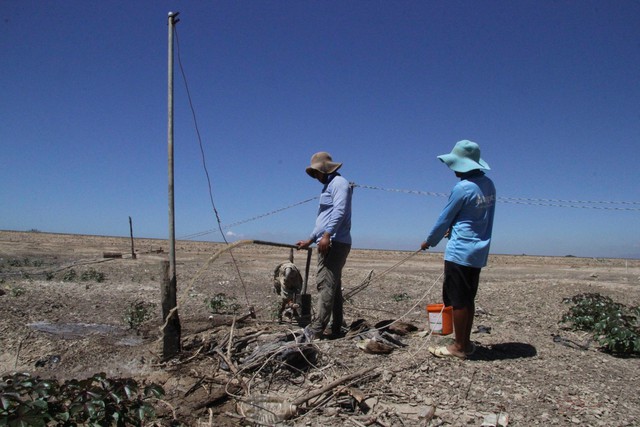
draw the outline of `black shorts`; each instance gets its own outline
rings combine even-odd
[[[443,296],[443,301],[446,306],[451,306],[455,309],[467,307],[473,305],[477,293],[481,269],[477,268],[460,265],[449,261],[445,261],[444,273]]]

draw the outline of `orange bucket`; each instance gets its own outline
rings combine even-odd
[[[437,304],[429,304],[426,308],[428,314],[429,326],[433,334],[442,335],[448,335],[453,332],[452,319],[452,307],[450,306],[444,307],[444,304],[439,303]]]

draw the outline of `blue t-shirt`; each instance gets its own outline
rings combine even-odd
[[[317,243],[325,232],[329,232],[332,241],[348,244],[352,244],[351,233],[351,211],[352,187],[346,179],[337,173],[329,175],[329,182],[324,185],[320,196],[319,207],[315,227],[310,237],[313,241]]]
[[[493,182],[480,171],[473,171],[462,176],[460,181],[456,184],[452,190],[447,203],[426,240],[427,244],[431,247],[436,246],[444,236],[447,230],[451,229],[451,234],[445,250],[445,260],[465,266],[479,268],[486,267],[491,241],[496,198],[496,191]]]

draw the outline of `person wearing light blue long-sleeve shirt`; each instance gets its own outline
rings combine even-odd
[[[308,239],[299,241],[295,245],[300,249],[304,249],[316,243],[318,251],[318,265],[316,280],[319,297],[317,303],[316,317],[304,330],[305,338],[310,341],[321,336],[331,320],[331,337],[338,337],[342,335],[343,313],[343,303],[341,277],[343,268],[351,248],[351,213],[352,185],[336,171],[343,165],[333,161],[329,153],[319,152],[312,156],[310,166],[306,168],[306,173],[323,184],[315,226]]]
[[[495,187],[492,181],[480,170],[475,170],[467,173],[460,174],[460,180],[452,190],[447,203],[426,240],[429,247],[435,247],[449,231],[450,236],[446,247],[444,259],[461,265],[478,268],[486,266],[490,247],[494,217],[495,197]]]
[[[336,172],[328,175],[320,196],[319,206],[314,229],[309,238],[316,243],[320,241],[325,233],[329,235],[332,242],[338,242],[346,244],[351,244],[351,209],[352,189],[350,183],[338,173]]]
[[[443,305],[452,307],[455,338],[454,343],[448,346],[429,346],[429,351],[437,357],[465,358],[474,352],[475,347],[470,338],[475,310],[475,299],[478,288],[481,269],[487,264],[492,237],[496,197],[496,190],[493,182],[485,175],[484,170],[490,170],[489,166],[480,156],[480,147],[472,141],[465,140],[457,142],[451,153],[437,157],[450,168],[460,180],[452,190],[447,203],[425,241],[421,245],[422,251],[435,246],[445,237],[449,238],[445,251],[445,259],[443,290]]]

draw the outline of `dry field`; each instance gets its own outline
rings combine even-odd
[[[344,305],[347,323],[361,320],[372,326],[383,320],[401,320],[417,326],[419,330],[399,338],[404,345],[387,354],[368,354],[358,346],[358,337],[316,341],[312,348],[317,361],[302,371],[284,369],[276,358],[266,359],[249,370],[250,353],[257,348],[266,351],[298,325],[276,322],[273,314],[278,301],[271,284],[273,268],[289,257],[289,249],[249,244],[211,260],[222,244],[180,241],[176,244],[179,317],[182,325],[183,352],[177,359],[161,361],[160,308],[161,264],[169,250],[165,240],[135,239],[136,259],[132,259],[129,238],[121,238],[0,231],[0,372],[27,371],[44,378],[81,379],[102,371],[113,377],[132,377],[144,383],[156,382],[166,389],[165,402],[157,402],[161,417],[154,425],[230,426],[252,424],[237,412],[242,406],[248,419],[264,418],[265,414],[246,405],[266,395],[299,404],[297,411],[279,425],[479,426],[493,414],[508,415],[508,426],[563,425],[592,426],[640,426],[640,358],[617,358],[602,352],[585,334],[566,330],[559,322],[568,307],[563,298],[595,291],[627,305],[640,305],[640,260],[492,255],[489,266],[482,271],[473,338],[479,350],[467,361],[435,359],[426,351],[429,344],[448,339],[429,335],[425,305],[440,301],[442,254],[389,251],[352,250],[344,274],[345,293],[357,286],[374,269],[372,283]],[[156,304],[151,318],[132,331],[125,320],[125,313],[137,302]],[[212,313],[206,301],[222,292],[228,305],[238,304],[237,315]],[[315,252],[309,278],[309,291],[315,300]],[[304,271],[306,252],[295,253],[295,263]],[[256,318],[233,322],[249,312],[248,307],[255,306]],[[104,258],[106,252],[123,253],[123,258]]]

